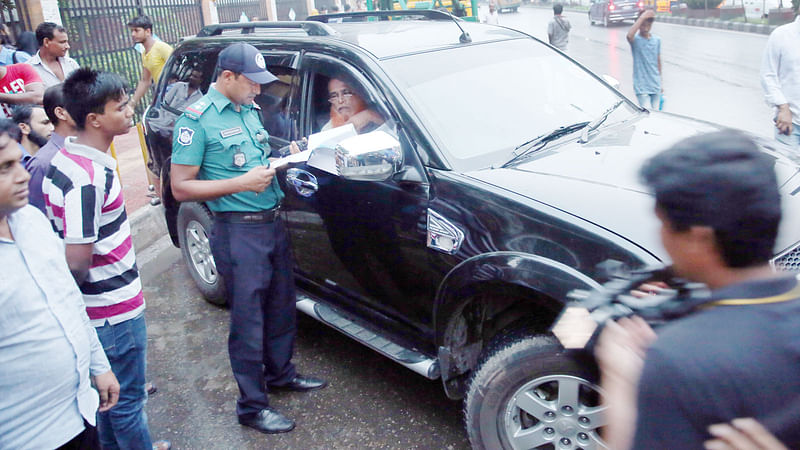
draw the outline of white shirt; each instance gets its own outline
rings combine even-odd
[[[57,448],[70,440],[84,429],[83,419],[94,425],[99,402],[98,394],[90,385],[90,375],[101,375],[111,368],[94,329],[89,322],[81,294],[68,268],[62,244],[41,211],[29,205],[7,216],[13,240],[0,238],[0,260],[4,266],[0,273],[0,398],[0,448],[21,449]]]
[[[63,82],[55,74],[41,59],[39,51],[26,62],[34,68],[41,78],[46,88]],[[74,71],[80,67],[78,63],[73,59],[67,56],[59,57],[58,60],[64,74],[65,79]]]
[[[768,104],[775,107],[788,103],[790,108],[793,123],[800,125],[800,15],[793,22],[776,28],[769,37],[762,61],[761,72],[761,82],[765,95],[765,99]]]

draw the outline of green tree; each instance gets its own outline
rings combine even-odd
[[[796,15],[800,9],[800,0],[792,0],[792,4],[793,10],[795,11]]]

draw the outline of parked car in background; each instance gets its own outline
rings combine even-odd
[[[641,109],[598,76],[544,42],[519,31],[458,20],[440,11],[376,11],[312,17],[304,22],[258,22],[212,25],[175,47],[145,117],[147,141],[163,180],[163,204],[170,237],[182,250],[188,270],[207,301],[225,305],[225,290],[207,243],[213,216],[203,203],[177,203],[170,190],[171,142],[159,138],[149,124],[170,108],[162,103],[168,78],[186,79],[195,69],[205,74],[201,89],[205,93],[215,78],[218,53],[229,44],[245,41],[259,48],[277,81],[263,87],[257,99],[273,150],[320,131],[331,115],[327,83],[343,76],[374,113],[383,118],[382,130],[357,135],[312,152],[308,162],[278,171],[275,180],[286,194],[280,214],[289,231],[295,262],[298,309],[422,376],[440,381],[448,398],[463,400],[467,433],[473,446],[480,449],[604,449],[600,434],[605,422],[592,354],[565,351],[549,330],[575,289],[594,289],[610,279],[609,266],[635,268],[667,262],[651,197],[636,176],[643,161],[682,138],[721,127],[694,119]],[[785,227],[778,241],[776,266],[796,269],[800,232],[798,200],[788,194],[800,191],[800,170],[787,149],[768,138],[757,140],[774,159],[787,204]],[[232,151],[241,136],[227,139],[229,147],[214,151]]]
[[[592,0],[588,15],[591,24],[600,23],[605,26],[627,20],[636,20],[641,11],[644,9],[644,0]]]

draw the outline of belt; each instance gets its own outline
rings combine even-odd
[[[252,212],[214,212],[213,214],[216,220],[228,223],[242,224],[243,223],[271,223],[275,221],[279,214],[280,208],[280,204],[272,209]]]

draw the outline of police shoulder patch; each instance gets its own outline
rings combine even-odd
[[[182,145],[186,146],[191,144],[193,138],[194,130],[188,127],[180,127],[178,131],[177,142]]]
[[[184,115],[194,120],[198,120],[203,114],[211,104],[205,97],[202,98],[186,108]]]

